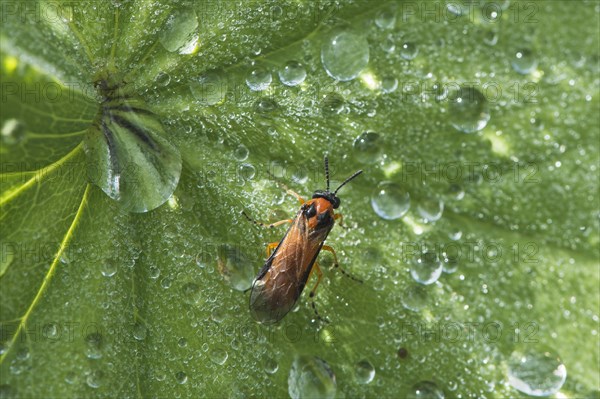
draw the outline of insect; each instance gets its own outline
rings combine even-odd
[[[316,259],[322,249],[332,253],[335,267],[340,269],[345,275],[360,282],[340,268],[335,251],[329,246],[323,244],[337,219],[342,219],[342,215],[333,213],[340,205],[340,200],[337,196],[338,191],[346,184],[361,174],[362,170],[356,172],[340,184],[334,192],[330,191],[328,159],[325,155],[325,170],[327,186],[326,191],[316,190],[311,199],[307,201],[291,190],[287,190],[301,202],[301,207],[293,219],[287,219],[268,225],[254,221],[247,215],[243,213],[248,220],[260,226],[272,228],[287,223],[291,224],[282,240],[267,245],[267,259],[254,281],[251,289],[250,308],[251,313],[258,322],[265,324],[273,324],[282,319],[294,307],[313,271],[317,276],[317,281],[310,293],[312,307],[319,320],[323,320],[318,314],[314,301],[316,290],[322,278],[322,272]]]

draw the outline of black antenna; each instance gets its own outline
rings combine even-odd
[[[329,171],[328,160],[328,156],[326,153],[324,160],[327,185],[326,191],[329,192],[330,188],[330,180]]]
[[[333,194],[336,195],[339,190],[346,184],[353,179],[359,175],[363,172],[362,170],[358,170],[358,171],[348,178],[343,182],[338,187],[334,192]]]

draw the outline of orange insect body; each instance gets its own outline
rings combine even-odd
[[[332,248],[324,245],[325,240],[333,227],[336,219],[342,216],[333,212],[340,206],[340,201],[336,194],[339,189],[363,171],[359,171],[346,180],[333,192],[329,192],[329,174],[327,157],[325,163],[327,182],[327,190],[314,192],[312,200],[305,201],[294,193],[303,204],[294,219],[288,220],[291,224],[282,240],[278,243],[270,244],[268,249],[275,247],[254,281],[250,297],[250,310],[256,320],[265,324],[275,323],[282,319],[292,308],[300,296],[312,272],[316,270],[319,278],[311,293],[313,297],[322,275],[316,260],[321,250],[325,249],[333,252],[335,264],[337,267],[337,258]],[[283,221],[269,226],[280,225]]]

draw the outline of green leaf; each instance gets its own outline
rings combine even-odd
[[[245,397],[249,396],[402,397],[424,391],[447,397],[518,397],[528,393],[572,397],[596,397],[599,390],[599,219],[598,18],[596,4],[547,1],[468,4],[460,10],[442,2],[209,2],[127,0],[111,2],[0,2],[1,165],[0,176],[0,397]],[[286,229],[262,230],[245,220],[241,212],[268,223],[292,217],[299,207],[285,185],[306,198],[325,185],[322,158],[328,152],[333,188],[359,168],[365,172],[339,192],[346,229],[335,227],[328,238],[345,272],[364,280],[362,284],[340,274],[328,252],[318,258],[324,274],[315,299],[316,308],[330,323],[317,323],[307,292],[277,326],[263,326],[252,320],[247,289],[264,261],[266,244],[282,238]]]

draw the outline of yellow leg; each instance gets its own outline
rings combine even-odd
[[[340,226],[341,227],[345,229],[347,228],[345,224],[343,224],[343,215],[338,213],[334,215],[334,220],[340,220],[339,224]]]
[[[353,276],[340,267],[337,257],[336,253],[332,247],[327,245],[323,245],[322,249],[326,251],[328,251],[332,253],[334,260],[334,268],[339,269],[345,276],[350,278],[355,281],[362,283],[363,281]]]
[[[306,202],[299,194],[295,192],[290,189],[287,189],[287,193],[297,198],[300,203],[300,204],[304,204]]]
[[[323,274],[321,270],[317,261],[316,260],[310,274],[312,275],[315,271],[317,275],[317,281],[310,293],[309,296],[311,299],[311,305],[316,316],[316,317],[319,321],[327,323],[328,321],[320,316],[319,312],[318,312],[315,304],[314,297],[315,297],[317,288],[322,280]]]
[[[241,213],[252,223],[259,226],[269,228],[273,228],[286,223],[292,223],[294,219],[285,219],[271,224],[267,224],[255,221],[255,220],[251,218],[244,212]]]
[[[279,244],[279,242],[272,242],[274,243],[269,243],[266,248],[267,259],[270,256],[272,252]]]

